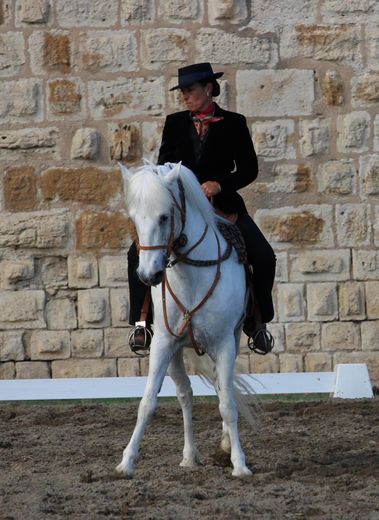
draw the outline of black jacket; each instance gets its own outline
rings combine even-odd
[[[217,104],[214,116],[223,116],[223,120],[215,123],[211,123],[205,141],[201,146],[189,111],[178,112],[167,116],[164,127],[158,161],[159,164],[182,161],[183,164],[194,172],[200,183],[207,181],[217,181],[221,187],[221,193],[214,197],[214,203],[215,207],[226,213],[246,214],[246,208],[242,198],[236,191],[251,183],[258,175],[258,163],[246,121],[243,115],[223,110]]]

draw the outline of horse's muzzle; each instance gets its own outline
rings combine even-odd
[[[164,274],[164,270],[161,270],[148,277],[137,271],[137,273],[140,279],[145,285],[150,286],[155,286],[162,282]]]

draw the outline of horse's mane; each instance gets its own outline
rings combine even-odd
[[[167,163],[163,165],[155,165],[145,159],[145,164],[138,169],[131,179],[131,188],[127,194],[127,204],[137,198],[139,204],[147,203],[155,207],[166,208],[171,204],[171,197],[167,180],[168,175],[176,165],[176,163]],[[200,185],[196,177],[191,170],[181,164],[178,176],[182,182],[185,192],[186,200],[186,204],[195,208],[197,212],[201,214],[206,224],[213,228],[216,228],[216,217],[213,206],[209,202],[204,194]],[[154,197],[150,197],[153,192]]]

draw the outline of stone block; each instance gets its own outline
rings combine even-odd
[[[201,9],[203,2],[199,2],[199,0],[192,0],[190,3],[186,0],[165,0],[164,2],[160,2],[158,13],[164,24],[165,23],[184,23],[189,21],[192,22],[194,21],[201,22],[203,17],[202,9]]]
[[[215,28],[204,28],[199,30],[196,36],[196,51],[197,61],[209,61],[213,63],[233,64],[248,64],[252,67],[260,67],[273,68],[278,62],[278,46],[275,40],[269,36],[247,37],[241,36],[235,32],[231,33]],[[262,79],[262,74],[268,74],[276,71],[263,71],[241,71],[237,72],[238,87],[245,86],[252,80],[256,78],[255,73],[259,72]],[[257,109],[260,102],[256,100],[253,104]],[[284,115],[282,114],[260,114],[253,115]],[[252,115],[243,110],[239,110],[246,115]],[[250,90],[250,96],[254,97],[255,93]],[[247,93],[242,96],[244,100]]]
[[[2,124],[11,123],[21,123],[25,124],[29,121],[34,122],[41,122],[43,118],[41,95],[42,89],[41,81],[36,79],[19,79],[15,81],[8,81],[2,80],[0,83],[0,119]]]
[[[49,212],[22,213],[15,215],[3,215],[0,219],[0,247],[16,247],[26,249],[34,248],[38,249],[55,248],[62,248],[66,246],[69,237],[68,220],[68,212],[53,210]]]
[[[108,358],[115,358],[136,357],[131,351],[129,347],[128,340],[130,328],[116,329],[110,328],[104,330],[104,344],[105,348],[104,352],[104,356]]]
[[[352,106],[355,108],[377,106],[379,102],[379,72],[375,71],[376,72],[371,72],[352,78],[351,82],[352,98]]]
[[[79,328],[103,328],[110,325],[109,293],[108,289],[90,289],[78,291],[78,310]]]
[[[303,372],[303,356],[300,354],[294,354],[282,353],[279,355],[280,371],[282,373],[286,373]]]
[[[72,350],[72,357],[83,358],[97,358],[102,356],[104,348],[103,339],[103,331],[96,329],[91,330],[91,329],[73,330],[71,334]]]
[[[117,365],[115,359],[69,359],[65,360],[52,361],[52,378],[76,378],[113,377],[117,377]]]
[[[165,106],[165,97],[166,85],[162,76],[155,78],[150,76],[146,78],[142,77],[119,78],[118,80],[98,81],[88,81],[88,101],[91,117],[97,120],[106,118],[117,119],[127,119],[136,116],[146,116],[150,117],[163,115]]]
[[[156,163],[158,159],[158,155],[160,146],[163,128],[163,122],[158,123],[154,122],[142,122],[142,142],[143,150],[142,155],[150,160],[154,163]]]
[[[126,256],[105,256],[100,259],[99,263],[100,279],[100,285],[106,287],[113,287],[128,286],[128,271],[127,260]]]
[[[379,357],[377,352],[336,352],[333,357],[334,359],[334,366],[340,364],[349,363],[362,363],[367,364],[368,369],[371,383],[376,386],[379,385]]]
[[[284,207],[277,209],[261,209],[256,211],[254,219],[274,248],[287,248],[291,246],[305,246],[334,247],[334,239],[332,227],[333,219],[332,210],[331,206],[325,205],[305,205],[296,207]]]
[[[250,372],[250,356],[248,352],[244,352],[242,353],[240,352],[236,359],[235,369],[235,373],[240,374],[249,374]]]
[[[56,0],[56,18],[58,25],[69,28],[74,27],[93,27],[108,28],[112,27],[117,23],[119,3],[118,0],[70,0],[68,3],[67,0]]]
[[[29,281],[34,277],[35,273],[33,259],[27,259],[23,260],[5,260],[0,263],[0,267],[1,289],[19,289],[28,285]]]
[[[90,288],[95,287],[98,283],[98,269],[96,257],[91,255],[77,255],[73,254],[68,256],[67,263],[68,261],[68,282],[70,287],[75,288]]]
[[[45,309],[45,313],[48,330],[69,330],[77,328],[77,321],[75,303],[69,299],[65,298],[56,298],[58,299],[53,299],[47,302]]]
[[[22,26],[24,24],[45,24],[48,22],[51,11],[51,6],[49,0],[16,0],[16,27]]]
[[[314,98],[313,72],[309,70],[283,69],[285,70],[243,70],[237,71],[236,79],[237,87],[237,110],[247,116],[257,117],[278,117],[308,115],[312,114]]]
[[[285,325],[286,335],[287,352],[307,352],[320,350],[320,324],[316,323],[293,323]]]
[[[44,317],[45,295],[44,291],[40,290],[28,290],[24,291],[0,291],[0,329],[27,329],[46,328],[45,318]]]
[[[50,379],[50,369],[49,362],[45,361],[28,361],[26,362],[20,362],[16,363],[16,379]]]
[[[262,157],[266,160],[291,159],[296,158],[294,120],[277,120],[273,121],[257,122],[252,125],[252,133],[255,149],[258,156]]]
[[[129,358],[125,359],[118,359],[117,363],[118,367],[118,377],[133,377],[140,376],[140,360],[137,358]]]
[[[133,71],[138,70],[138,63],[137,42],[135,34],[129,30],[113,31],[99,31],[83,32],[80,36],[80,50],[79,54],[81,66],[86,70],[93,72],[110,72]]]
[[[70,33],[66,31],[48,30],[50,31],[33,31],[30,36],[29,41],[29,49],[31,68],[34,75],[43,75],[60,73],[65,74],[70,72],[73,65],[74,58],[73,45],[71,38]]]
[[[368,140],[370,133],[370,116],[367,112],[361,111],[357,111],[346,115],[337,117],[337,130],[338,134],[337,141],[337,148],[340,153],[362,153],[368,151]]]
[[[108,205],[112,199],[120,198],[122,187],[122,178],[119,170],[102,169],[92,166],[78,168],[52,168],[43,172],[41,176],[41,193],[43,201],[71,201],[86,204]]]
[[[332,358],[330,354],[326,353],[306,353],[304,360],[304,367],[306,372],[328,372],[332,371]]]
[[[327,282],[325,283],[308,283],[307,288],[308,316],[309,321],[332,321],[338,318],[337,283]]]
[[[376,115],[374,121],[374,138],[373,147],[374,151],[375,151],[379,152],[379,115]],[[378,39],[378,48],[379,46],[379,37]]]
[[[375,250],[353,250],[353,268],[354,278],[360,280],[379,280],[379,251]]]
[[[290,254],[290,280],[295,282],[310,281],[323,281],[350,280],[350,249],[344,250],[314,250]]]
[[[365,27],[366,40],[367,62],[368,69],[373,70],[377,68],[379,57],[379,44],[378,23],[372,22],[374,23],[367,23]]]
[[[120,124],[111,123],[108,127],[108,131],[110,135],[111,144],[110,151],[110,156],[112,160],[123,161],[129,165],[131,163],[135,161],[140,161],[142,156],[142,149],[143,143],[141,137],[141,133],[140,126],[135,124],[130,124],[118,123]]]
[[[8,362],[0,363],[0,380],[3,380],[14,379],[15,375],[15,364],[12,360],[12,362]]]
[[[272,171],[271,170],[272,182],[267,182],[267,189],[269,193],[301,193],[307,191],[311,184],[311,170],[309,166],[298,164],[287,164],[281,162],[274,164]]]
[[[271,333],[274,339],[274,344],[273,353],[277,353],[282,352],[285,350],[285,342],[284,325],[280,324],[272,323],[268,323],[267,326],[268,331]]]
[[[341,321],[358,321],[366,319],[365,304],[365,300],[364,283],[352,282],[346,282],[339,285],[339,315]]]
[[[6,2],[2,1],[1,3],[0,1],[0,25],[6,26],[9,25],[10,21],[14,21],[10,19],[12,19],[13,7],[12,2]]]
[[[30,356],[32,360],[50,360],[65,359],[70,357],[70,352],[71,348],[70,341],[70,333],[67,331],[34,331],[31,336],[30,351]]]
[[[4,199],[4,206],[7,211],[22,211],[34,209],[36,204],[36,177],[34,167],[25,166],[9,168],[6,172],[3,179]]]
[[[50,257],[48,256],[40,259],[37,263],[41,281],[43,286],[50,295],[54,295],[58,290],[67,288],[68,284],[68,280],[67,261],[66,256],[54,256]]]
[[[306,304],[304,296],[304,288],[303,284],[279,284],[278,289],[279,315],[280,321],[288,322],[299,321],[304,321]]]
[[[267,0],[255,0],[250,5],[251,12],[249,16],[250,20],[250,28],[271,32],[280,30],[284,27],[294,26],[298,23],[316,23],[318,10],[317,5],[313,0],[293,0],[289,3],[278,0],[272,0],[268,3]]]
[[[142,31],[142,63],[144,68],[151,69],[161,69],[161,67],[173,62],[184,65],[188,62],[189,56],[188,54],[190,42],[192,38],[191,34],[188,30],[173,28],[161,28],[157,29],[150,29]],[[193,5],[191,3],[186,5]]]
[[[371,233],[370,218],[370,209],[367,205],[361,204],[337,204],[336,209],[337,239],[340,246],[351,246],[355,248],[364,245],[369,245]]]
[[[349,195],[356,192],[356,182],[357,172],[353,161],[349,160],[331,160],[321,165],[319,169],[317,178],[318,190],[321,193],[329,195]]]
[[[379,320],[374,321],[368,321],[362,322],[361,327],[362,350],[379,350]]]
[[[223,24],[226,23],[239,24],[245,22],[248,18],[247,0],[215,0],[208,3],[208,18],[211,25]]]
[[[360,341],[359,325],[355,324],[352,322],[330,322],[322,325],[321,338],[322,350],[327,351],[354,350],[360,350],[361,346]]]
[[[121,24],[124,25],[135,24],[139,25],[146,22],[150,22],[154,20],[155,16],[155,6],[154,0],[121,0]]]
[[[124,214],[120,212],[110,213],[101,212],[97,213],[88,211],[82,213],[76,223],[77,250],[93,250],[97,251],[102,248],[109,249],[120,249],[126,247],[130,242],[128,235],[128,220]]]
[[[278,282],[287,282],[289,281],[288,270],[288,262],[287,253],[285,252],[281,252],[276,254],[276,261],[277,259],[276,267],[275,280]]]
[[[47,113],[50,120],[68,119],[73,120],[82,120],[86,118],[86,110],[84,101],[82,101],[84,89],[81,80],[76,78],[64,79],[49,79],[47,86],[48,94]]]
[[[366,302],[367,314],[368,319],[379,319],[379,281],[370,281],[365,283]]]
[[[279,372],[279,359],[277,354],[271,353],[264,356],[256,356],[251,359],[250,367],[251,373],[275,373]]]
[[[365,155],[360,158],[360,177],[362,184],[362,190],[365,195],[372,196],[379,196],[379,154],[374,155]]]
[[[360,44],[361,41],[360,28],[353,25],[331,25],[301,24],[294,26],[286,24],[283,32],[281,36],[280,51],[282,59],[303,58],[308,58],[313,60],[328,61],[348,65],[355,69],[359,70],[362,66],[362,58]]]
[[[3,363],[7,361],[15,361],[24,360],[25,356],[25,351],[23,341],[23,331],[5,331],[0,333],[0,362]]]
[[[341,23],[345,23],[349,20],[354,19],[358,23],[369,21],[379,14],[379,6],[376,0],[326,0],[321,7],[321,17],[328,23],[332,22]]]
[[[60,158],[59,141],[58,129],[54,128],[26,128],[28,129],[8,130],[4,130],[0,132],[0,160],[10,160],[17,161],[21,164],[38,159],[49,159],[54,160]]]
[[[378,247],[379,245],[379,205],[377,205],[376,207],[375,205],[375,209],[374,226],[373,224],[374,232],[374,242]]]
[[[16,76],[20,74],[25,64],[24,43],[24,38],[22,33],[6,32],[2,32],[0,35],[0,77],[7,76]]]
[[[334,71],[327,71],[324,76],[321,85],[323,97],[327,104],[333,106],[338,106],[343,104],[345,96],[345,89],[344,82],[342,78],[338,72]]]
[[[96,159],[99,153],[101,133],[97,129],[89,128],[81,128],[76,131],[73,137],[71,145],[71,159],[83,159],[92,160]]]
[[[129,300],[129,291],[126,289],[111,289],[111,298],[112,320],[112,327],[123,327],[128,326],[129,322],[129,307],[130,309]]]
[[[314,120],[306,120],[300,121],[300,148],[302,156],[305,157],[317,156],[328,153],[330,149],[331,133],[331,118],[324,119],[318,118]]]

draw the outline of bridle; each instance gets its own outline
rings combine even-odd
[[[180,203],[171,189],[170,192],[173,202],[170,218],[170,233],[167,244],[151,245],[138,245],[139,250],[166,250],[167,258],[162,283],[162,301],[164,322],[167,330],[171,335],[179,339],[188,331],[193,347],[198,355],[204,355],[205,352],[201,350],[196,341],[193,330],[192,323],[192,318],[197,311],[206,303],[213,293],[221,276],[221,264],[223,260],[221,253],[221,247],[219,237],[215,231],[218,254],[216,260],[211,261],[211,265],[217,265],[215,277],[209,289],[201,301],[191,310],[187,309],[174,292],[167,278],[166,270],[171,267],[180,262],[185,262],[189,254],[204,240],[209,228],[207,224],[201,236],[189,249],[183,253],[178,255],[176,259],[168,261],[173,251],[178,249],[187,243],[187,237],[183,233],[186,222],[186,214],[185,193],[183,184],[181,180],[177,179],[179,189]],[[166,288],[183,315],[183,323],[178,332],[173,331],[168,320],[166,294]],[[175,230],[175,207],[178,209],[181,217],[181,230],[176,241],[174,236]],[[177,242],[177,247],[174,246]]]

